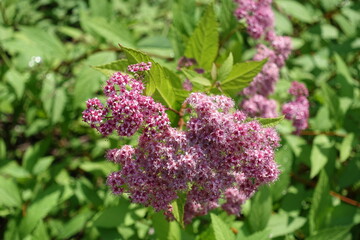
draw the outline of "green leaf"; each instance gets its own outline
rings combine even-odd
[[[211,225],[214,232],[215,239],[218,240],[231,240],[235,238],[235,237],[230,228],[223,220],[216,215],[212,213],[210,213],[211,221],[212,225]]]
[[[340,153],[340,162],[345,162],[343,161],[347,160],[350,155],[352,148],[352,144],[354,140],[355,136],[354,133],[349,133],[343,140],[341,144]]]
[[[242,236],[239,234],[237,239],[235,240],[265,240],[270,239],[270,230],[268,229],[266,229],[262,231],[259,231],[249,236]],[[272,234],[271,237],[273,237]]]
[[[40,158],[41,157],[44,155],[51,143],[49,139],[45,139],[39,142],[38,142],[32,146],[29,147],[26,151],[23,157],[23,167],[30,172],[33,172],[33,169],[36,164]]]
[[[32,234],[32,237],[35,239],[41,239],[45,240],[50,239],[49,235],[48,234],[46,224],[45,226],[44,221],[39,221],[39,222],[34,230]]]
[[[15,91],[16,97],[17,99],[21,99],[23,96],[24,91],[25,87],[25,82],[26,84],[27,79],[26,75],[20,73],[14,69],[11,69],[5,73],[5,78],[10,85]]]
[[[337,28],[329,24],[322,24],[321,27],[321,35],[323,39],[337,39],[339,35],[339,32]]]
[[[183,229],[185,227],[184,224],[184,208],[186,201],[186,194],[179,194],[179,196],[172,204],[173,210],[173,214],[176,220],[180,225]]]
[[[270,185],[270,189],[272,197],[273,200],[276,201],[280,199],[287,193],[287,189],[289,185],[290,181],[291,171],[293,160],[293,155],[288,144],[284,144],[276,153],[276,161],[279,166],[281,172],[279,177],[277,181],[276,181]]]
[[[233,13],[235,9],[235,4],[233,0],[221,0],[221,6],[220,13],[218,17],[220,22],[220,26],[222,31],[221,37],[222,36],[226,37],[232,30],[236,28],[237,21]]]
[[[326,83],[324,83],[321,85],[321,89],[326,102],[325,102],[329,109],[333,117],[338,120],[342,118],[341,113],[339,106],[340,105],[338,96],[334,91],[334,90],[329,87]]]
[[[310,23],[314,21],[313,19],[313,15],[312,14],[305,6],[298,2],[290,0],[277,0],[276,3],[285,13],[303,22]]]
[[[0,176],[0,197],[1,195],[0,202],[0,206],[12,207],[16,207],[20,208],[21,206],[21,202],[20,193],[18,187],[14,181]]]
[[[128,210],[128,205],[126,204],[122,204],[119,206],[111,207],[107,208],[100,212],[99,216],[95,219],[94,224],[94,226],[98,227],[107,228],[115,228],[123,224],[126,213]]]
[[[270,218],[267,228],[268,229],[270,230],[270,234],[272,238],[274,238],[288,234],[293,232],[302,227],[306,223],[307,219],[304,217],[292,217],[287,214],[288,213],[282,212],[277,214],[273,214]]]
[[[219,69],[218,74],[217,80],[221,82],[225,80],[227,78],[231,71],[233,67],[233,56],[231,52]]]
[[[314,138],[314,140],[311,153],[311,167],[310,178],[312,178],[316,176],[326,164],[328,161],[329,156],[330,158],[331,149],[332,145],[328,137],[324,135],[319,135]]]
[[[169,222],[165,219],[163,214],[159,213],[155,213],[152,217],[152,224],[155,230],[155,234],[159,240],[180,240],[181,238],[181,231],[179,226],[177,222],[173,221],[174,222]]]
[[[0,161],[5,160],[5,159],[7,155],[7,151],[5,142],[3,138],[0,138]]]
[[[48,215],[51,210],[59,205],[59,198],[61,193],[62,188],[58,186],[53,185],[53,187],[49,188],[41,193],[39,197],[33,201],[27,209],[25,217],[23,217],[19,229],[22,235],[25,236],[31,232],[36,226],[41,219]]]
[[[318,233],[307,238],[305,239],[308,240],[337,240],[350,239],[351,237],[351,232],[350,232],[352,225],[348,226],[338,226],[325,229],[322,230],[318,232]],[[349,236],[350,238],[346,237]]]
[[[250,83],[257,74],[260,73],[263,67],[267,61],[267,59],[263,59],[265,60],[257,61],[250,61],[246,62],[238,63],[233,66],[232,70],[229,75],[222,83],[223,84],[234,81],[238,81],[246,83]]]
[[[307,143],[304,139],[298,136],[292,135],[285,135],[284,137],[291,148],[295,155],[295,156],[299,157],[302,151],[302,150]]]
[[[148,62],[152,62],[151,70],[145,73],[145,76],[148,77],[148,81],[146,85],[146,89],[145,93],[148,95],[153,95],[154,100],[158,100],[166,106],[173,108],[175,103],[175,94],[172,86],[168,76],[166,72],[161,65],[145,54],[139,51],[121,46],[121,49],[125,52],[130,63]]]
[[[106,64],[94,66],[92,68],[104,74],[105,76],[110,77],[116,72],[122,71],[120,72],[126,72],[127,70],[127,66],[129,65],[128,60],[124,59],[119,59],[121,60],[114,61]]]
[[[315,234],[318,230],[322,229],[325,224],[327,219],[327,215],[330,213],[329,210],[331,207],[331,197],[329,194],[330,189],[329,184],[329,180],[326,171],[322,170],[316,187],[313,195],[311,208],[309,214],[309,221],[310,231],[311,235]]]
[[[188,78],[192,83],[196,83],[201,85],[204,86],[211,86],[211,81],[203,76],[202,74],[198,74],[198,73],[192,70],[182,68],[184,69],[180,70],[185,74],[186,78]]]
[[[240,63],[235,64],[227,78],[222,82],[221,83],[221,88],[227,93],[231,96],[234,96],[244,88],[250,85],[250,84],[253,80],[253,79],[262,69],[262,68],[268,59],[265,59],[261,61],[252,61]]]
[[[73,235],[81,231],[84,227],[86,223],[93,214],[91,211],[87,210],[86,211],[76,214],[71,220],[64,225],[64,227],[60,233],[57,237],[61,239],[67,239],[71,237]]]
[[[206,70],[210,70],[213,62],[214,62],[217,55],[218,49],[219,34],[218,33],[218,25],[212,3],[210,4],[206,10],[197,27],[189,39],[186,48],[185,52],[185,56],[189,58],[196,58],[198,65]]]
[[[94,33],[99,36],[103,38],[108,42],[112,43],[115,47],[116,46],[121,43],[129,47],[135,47],[133,36],[129,31],[127,26],[120,21],[116,21],[110,22],[102,17],[88,17],[83,14],[80,19],[81,19],[81,23],[83,27],[91,33]]]
[[[354,81],[350,73],[349,69],[347,65],[344,61],[339,55],[340,54],[336,53],[334,55],[336,64],[337,72],[337,74],[339,74],[343,75],[349,84],[353,85]]]
[[[257,121],[265,128],[270,128],[274,127],[280,123],[284,118],[284,115],[281,116],[276,118],[249,118]]]
[[[251,202],[251,207],[249,215],[247,219],[247,220],[252,231],[255,232],[260,231],[265,229],[270,218],[272,209],[272,201],[270,193],[269,188],[268,186],[262,186],[253,198]]]
[[[60,121],[64,111],[67,100],[67,96],[64,88],[58,88],[55,92],[54,101],[52,109],[51,118],[51,122],[54,124],[59,122]]]
[[[48,168],[54,160],[55,159],[54,156],[45,156],[47,157],[40,158],[36,163],[33,168],[33,173],[36,175],[41,173],[47,170]]]

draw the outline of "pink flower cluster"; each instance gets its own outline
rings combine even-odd
[[[291,51],[291,41],[289,37],[278,36],[274,38],[272,46],[274,50],[271,49],[260,43],[257,47],[257,52],[253,59],[253,60],[258,61],[262,60],[266,58],[268,59],[262,70],[254,79],[248,87],[243,90],[243,94],[247,96],[252,96],[258,94],[266,97],[274,92],[276,83],[278,80],[281,67],[285,64],[285,61],[288,57]]]
[[[246,99],[242,101],[240,106],[244,112],[246,112],[249,116],[254,117],[273,118],[277,117],[276,106],[277,108],[275,100],[269,99],[261,95],[255,95],[250,98]]]
[[[286,60],[291,52],[291,40],[289,37],[276,35],[274,28],[274,16],[271,8],[272,0],[234,0],[238,4],[234,15],[239,19],[245,19],[247,23],[247,30],[250,36],[256,39],[263,38],[269,42],[270,48],[262,44],[257,45],[257,52],[253,59],[253,60],[258,61],[267,58],[268,60],[263,69],[254,79],[250,85],[241,92],[248,98],[247,102],[255,102],[259,100],[259,97],[255,97],[255,95],[260,95],[267,97],[274,92],[275,86],[279,78],[280,69],[284,66]],[[256,110],[257,116],[265,117],[268,115],[269,111],[273,113],[276,112],[276,105],[269,101],[264,101],[262,104],[262,109]],[[253,107],[251,111],[243,110],[248,114],[253,117],[254,110]],[[266,113],[263,109],[267,109]]]
[[[309,102],[307,98],[308,94],[308,90],[304,84],[294,81],[296,82],[292,82],[292,84],[289,90],[289,93],[294,96],[295,96],[295,100],[290,102],[283,105],[282,110],[282,111],[285,116],[285,118],[293,121],[293,125],[296,129],[295,134],[300,134],[300,131],[305,129],[308,127],[309,109]]]
[[[250,36],[254,38],[254,39],[258,39],[262,36],[266,34],[273,29],[274,21],[274,15],[272,11],[271,6],[272,0],[234,0],[239,5],[235,11],[235,16],[239,19],[246,19],[247,25],[248,25],[247,30]]]
[[[83,120],[88,123],[91,127],[95,128],[102,134],[106,136],[110,134],[116,129],[118,136],[131,136],[142,127],[145,132],[150,134],[159,130],[165,128],[169,125],[169,121],[165,112],[164,106],[156,102],[150,97],[142,95],[144,87],[143,83],[127,75],[120,72],[117,72],[107,81],[104,90],[104,94],[108,97],[105,106],[96,98],[87,100],[87,109],[83,113]]]
[[[136,72],[140,72],[147,71],[151,69],[152,63],[150,62],[144,63],[146,62],[141,62],[141,63],[130,65],[128,67],[128,71],[131,72],[135,73]]]
[[[132,202],[154,207],[156,211],[163,210],[168,217],[172,218],[172,208],[171,203],[178,198],[178,193],[185,193],[187,197],[185,208],[185,220],[188,224],[193,217],[206,214],[210,210],[220,206],[219,199],[226,199],[221,207],[231,214],[239,214],[241,205],[247,199],[251,197],[260,185],[272,182],[277,179],[279,172],[278,167],[274,159],[274,151],[279,145],[279,137],[273,128],[264,128],[256,121],[246,121],[246,115],[242,112],[233,110],[235,104],[230,98],[223,96],[210,96],[200,93],[192,93],[184,102],[189,106],[186,111],[189,116],[186,132],[172,128],[165,112],[165,107],[157,103],[150,97],[142,96],[143,84],[127,75],[120,73],[115,73],[107,82],[104,91],[108,98],[106,107],[102,105],[98,99],[90,99],[87,103],[87,109],[83,113],[84,120],[101,133],[107,135],[115,129],[120,136],[131,136],[138,130],[142,130],[136,147],[126,145],[118,149],[108,150],[106,158],[121,166],[120,170],[109,175],[107,181],[114,194],[128,193]]]

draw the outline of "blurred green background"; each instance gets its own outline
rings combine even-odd
[[[81,115],[87,99],[101,94],[101,87],[107,78],[91,67],[123,58],[118,43],[143,51],[175,72],[177,60],[182,56],[181,45],[191,34],[208,1],[180,0],[160,0],[156,1],[122,0],[0,0],[0,238],[12,240],[19,239],[215,239],[226,239],[211,234],[218,225],[208,216],[199,217],[183,231],[175,222],[167,223],[161,215],[148,208],[130,203],[126,197],[114,197],[105,184],[106,176],[117,168],[104,159],[105,150],[127,144],[136,144],[136,139],[103,138],[81,121]],[[291,135],[291,122],[284,121],[278,128],[282,136],[282,146],[277,153],[277,160],[283,170],[278,182],[262,189],[244,206],[242,217],[229,216],[220,211],[214,211],[230,230],[234,239],[265,239],[269,235],[274,239],[360,239],[360,81],[360,2],[343,0],[274,0],[277,33],[292,36],[294,49],[272,98],[284,102],[291,81],[303,81],[310,90],[310,126],[299,136]],[[232,37],[226,48],[233,53],[235,61],[247,60],[254,52],[255,43],[243,31]],[[232,21],[233,4],[231,0],[219,0],[215,5],[225,37],[227,17]]]

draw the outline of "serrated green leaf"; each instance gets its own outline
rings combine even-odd
[[[267,60],[268,59],[265,59],[261,61],[252,61],[240,63],[235,64],[232,69],[232,70],[226,79],[222,82],[221,81],[221,86],[222,90],[226,92],[228,94],[233,97],[237,95],[240,91],[250,85],[250,84],[253,80],[253,79],[262,69]]]
[[[180,225],[183,229],[184,227],[184,208],[186,201],[186,195],[184,194],[179,194],[179,196],[172,204],[173,210],[173,214],[176,220]]]
[[[265,60],[257,61],[251,61],[239,63],[235,64],[232,69],[229,75],[221,84],[225,84],[229,82],[236,81],[247,83],[250,83],[256,75],[260,72],[267,61],[267,59],[263,59]]]
[[[206,70],[210,70],[213,62],[214,62],[217,55],[218,49],[219,34],[218,31],[218,25],[213,7],[213,4],[209,5],[199,23],[197,27],[192,34],[188,41],[185,52],[185,56],[189,58],[196,58],[198,65]]]
[[[145,73],[145,76],[148,77],[148,81],[146,85],[146,89],[145,93],[148,95],[153,95],[153,98],[161,102],[167,106],[173,108],[175,103],[175,94],[173,88],[166,72],[161,65],[145,54],[139,51],[121,46],[121,49],[126,53],[129,63],[152,62],[151,70]]]
[[[235,237],[230,228],[223,220],[216,215],[212,213],[210,213],[211,221],[212,225],[211,226],[214,232],[215,239],[218,240],[231,240],[235,238]]]
[[[114,61],[106,64],[94,66],[92,66],[92,68],[98,71],[99,71],[108,77],[112,76],[115,72],[120,72],[118,71],[125,72],[127,71],[127,66],[129,65],[128,60],[124,59],[119,59],[121,60]]]
[[[228,76],[232,70],[233,66],[233,57],[232,53],[230,53],[226,60],[223,63],[219,69],[218,74],[217,80],[221,82],[225,80]]]
[[[311,235],[315,234],[319,230],[325,225],[327,216],[331,207],[331,198],[329,194],[330,189],[329,184],[329,179],[325,170],[322,170],[313,195],[312,202],[309,214],[309,221],[310,231]]]

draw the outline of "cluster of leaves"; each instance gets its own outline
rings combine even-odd
[[[118,0],[102,1],[67,1],[53,0],[31,1],[20,0],[16,1],[5,0],[0,3],[1,18],[0,33],[0,185],[0,234],[6,239],[229,239],[355,239],[359,236],[360,212],[359,203],[360,173],[360,83],[356,76],[360,75],[359,55],[360,49],[360,4],[351,1],[329,0],[294,1],[286,0],[274,0],[277,32],[293,37],[294,51],[272,97],[280,103],[290,100],[287,91],[292,80],[305,82],[310,91],[311,112],[310,127],[299,136],[292,135],[291,123],[285,120],[278,126],[282,139],[282,146],[275,156],[283,171],[279,179],[274,185],[263,187],[243,208],[242,217],[229,216],[221,211],[199,218],[182,230],[177,222],[167,222],[161,213],[154,213],[152,209],[133,204],[125,197],[112,197],[104,182],[106,175],[115,170],[112,164],[104,160],[104,151],[125,144],[136,144],[136,137],[128,139],[102,138],[81,122],[81,112],[85,105],[85,100],[100,94],[101,85],[108,75],[115,71],[124,70],[128,64],[144,61],[154,61],[152,70],[148,73],[146,93],[174,110],[180,110],[182,101],[191,93],[182,89],[182,82],[186,77],[192,82],[194,91],[203,91],[216,94],[225,94],[240,102],[242,98],[236,94],[248,84],[261,69],[265,61],[246,62],[254,53],[254,43],[233,16],[234,5],[232,0],[222,0],[209,7],[206,1],[183,0],[163,1]],[[175,72],[178,58],[185,56],[197,59],[198,67],[205,69],[205,74],[199,74],[190,69]],[[172,124],[177,125],[179,116],[169,111]],[[181,219],[181,203],[178,203],[177,219]]]

